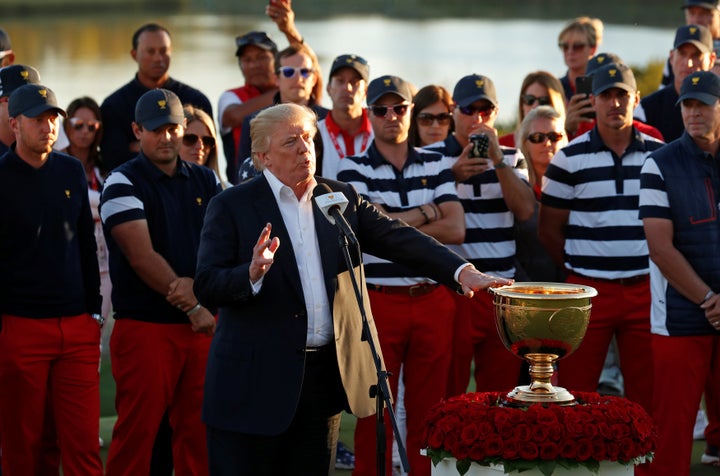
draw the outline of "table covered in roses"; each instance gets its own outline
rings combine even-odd
[[[522,476],[535,474],[547,476],[609,474],[633,474],[633,466],[652,458],[655,441],[655,430],[651,419],[641,406],[624,398],[603,396],[593,393],[573,392],[578,404],[569,406],[534,404],[524,407],[512,407],[503,405],[505,393],[470,393],[442,401],[433,407],[427,419],[424,436],[428,456],[433,459],[433,475],[467,474],[482,475],[518,474],[522,470]]]

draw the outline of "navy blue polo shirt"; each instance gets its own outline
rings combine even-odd
[[[82,164],[76,158],[57,152],[51,152],[43,165],[36,169],[21,159],[15,152],[14,147],[0,158],[0,242],[0,314],[4,313],[33,318],[48,318],[100,312],[101,302],[99,273],[94,232],[94,224],[88,198],[88,188]]]
[[[151,288],[136,274],[112,235],[113,227],[131,221],[146,220],[154,250],[165,259],[179,277],[194,277],[201,229],[208,203],[221,189],[219,181],[213,172],[208,168],[189,163],[178,159],[175,175],[170,176],[161,171],[141,152],[138,156],[115,169],[106,180],[101,199],[100,212],[110,255],[110,273],[113,286],[112,301],[116,319],[129,318],[148,322],[167,323],[189,323],[188,317],[166,301],[165,294],[157,292]]]

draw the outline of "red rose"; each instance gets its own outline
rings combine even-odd
[[[612,461],[617,461],[620,453],[620,449],[618,443],[610,441],[606,443],[606,455],[607,455],[606,459]]]
[[[518,441],[513,439],[504,441],[503,448],[502,458],[506,460],[511,460],[517,458],[519,452]]]
[[[478,435],[479,433],[477,425],[472,422],[467,422],[466,426],[462,427],[461,434],[461,439],[462,443],[466,445],[470,445],[478,439]]]
[[[566,459],[573,460],[577,457],[577,453],[578,447],[575,441],[565,441],[561,444],[560,451],[560,456]]]
[[[498,456],[502,454],[503,450],[503,440],[498,436],[491,436],[485,440],[484,444],[484,448],[487,456]]]
[[[579,461],[584,461],[592,457],[592,450],[593,450],[591,442],[587,438],[583,438],[578,440],[577,445],[577,454],[576,459]]]
[[[606,446],[604,440],[600,439],[596,439],[592,441],[592,454],[594,455],[591,457],[597,461],[601,461],[607,459]]]
[[[531,436],[531,429],[526,423],[521,423],[514,427],[513,432],[513,437],[521,441],[529,440]]]
[[[537,445],[535,443],[527,441],[518,443],[518,451],[520,459],[527,460],[533,460],[538,458],[539,452]]]
[[[553,460],[557,459],[558,455],[560,454],[560,450],[557,444],[549,442],[541,443],[539,449],[539,455],[540,459],[545,460]]]
[[[435,428],[431,431],[427,441],[429,446],[433,448],[441,448],[443,444],[443,433],[439,429]]]

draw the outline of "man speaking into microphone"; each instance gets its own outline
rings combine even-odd
[[[480,290],[512,282],[483,274],[434,239],[378,211],[347,184],[315,177],[314,139],[317,119],[311,110],[294,104],[280,104],[262,111],[251,123],[252,158],[261,176],[216,195],[208,207],[199,246],[195,293],[204,304],[221,310],[208,361],[202,416],[207,428],[210,471],[212,476],[236,474],[268,475],[287,474],[314,476],[332,473],[341,411],[345,409],[362,418],[375,412],[375,402],[368,389],[378,381],[368,343],[361,341],[362,318],[339,242],[340,230],[323,215],[323,211],[340,222],[332,206],[343,207],[338,203],[327,205],[326,190],[320,189],[315,194],[323,209],[312,198],[318,182],[349,201],[341,213],[363,251],[414,268],[419,273],[470,296]],[[371,331],[377,339],[363,279],[359,282]],[[359,252],[352,253],[354,275],[361,279]]]

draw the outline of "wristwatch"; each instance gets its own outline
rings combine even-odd
[[[92,319],[96,321],[101,328],[103,327],[105,321],[104,317],[101,314],[93,313],[89,315]]]

